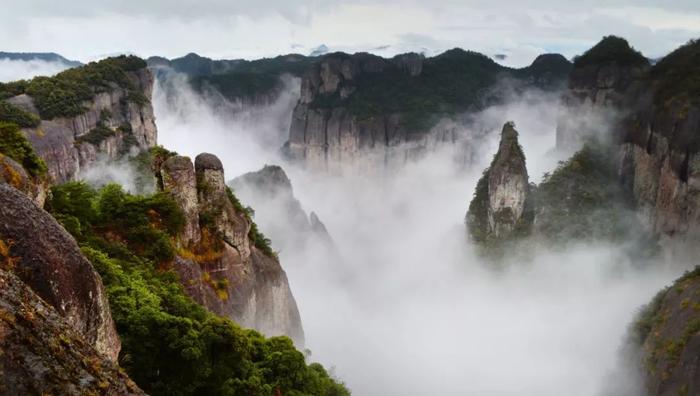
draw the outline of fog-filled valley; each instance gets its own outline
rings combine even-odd
[[[247,395],[459,395],[688,396],[700,393],[700,272],[697,243],[700,238],[700,42],[692,40],[662,58],[650,60],[621,37],[607,36],[573,59],[546,52],[521,69],[505,66],[504,58],[456,48],[434,56],[407,52],[387,59],[368,52],[291,54],[271,58],[215,60],[192,53],[180,58],[113,56],[83,65],[53,53],[0,53],[0,395],[21,394]]]
[[[472,130],[465,126],[462,134],[483,134],[471,163],[463,164],[461,148],[447,145],[437,147],[397,169],[347,170],[341,176],[312,171],[286,161],[279,155],[298,88],[293,86],[271,104],[234,109],[217,97],[196,95],[180,76],[170,76],[164,83],[178,86],[156,86],[154,105],[163,146],[192,157],[206,149],[221,157],[229,179],[270,164],[281,165],[291,180],[294,194],[306,211],[314,211],[327,227],[336,249],[329,251],[316,239],[297,242],[298,229],[283,220],[287,215],[284,203],[272,197],[265,199],[239,192],[244,204],[254,204],[255,219],[279,252],[299,306],[311,358],[333,368],[357,395],[409,394],[588,395],[604,394],[616,367],[627,329],[643,303],[693,264],[659,257],[645,263],[629,257],[620,244],[600,242],[574,243],[564,248],[539,244],[535,251],[520,255],[516,251],[505,263],[495,264],[480,257],[465,236],[463,219],[478,178],[497,149],[500,126],[511,119],[516,124],[533,179],[538,181],[544,172],[551,172],[567,154],[554,151],[559,96],[534,90],[511,96],[505,104],[490,107],[478,114]]]

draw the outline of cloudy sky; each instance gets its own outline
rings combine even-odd
[[[700,37],[700,1],[696,0],[557,0],[491,0],[487,1],[453,0],[412,1],[408,0],[355,0],[345,1],[321,0],[93,0],[0,0],[4,23],[0,25],[0,51],[54,51],[72,59],[86,61],[117,53],[129,52],[142,56],[161,55],[172,58],[192,52],[215,58],[254,58],[294,52],[307,54],[323,44],[333,50],[368,51],[383,55],[409,51],[420,51],[430,55],[455,47],[476,50],[490,55],[503,54],[509,56],[504,62],[513,65],[525,65],[541,52],[559,52],[570,57],[584,51],[606,34],[622,35],[649,57],[658,57],[694,37]]]

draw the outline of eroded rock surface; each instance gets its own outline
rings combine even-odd
[[[100,278],[88,260],[84,257],[72,236],[60,226],[52,216],[37,206],[25,195],[6,184],[0,184],[0,239],[9,249],[9,255],[15,258],[10,269],[38,295],[58,312],[70,326],[84,336],[85,340],[99,352],[112,360],[116,360],[120,349],[120,342],[112,320],[106,295]]]
[[[19,395],[140,395],[144,394],[119,368],[116,364],[94,349],[92,343],[86,341],[73,325],[65,321],[67,317],[58,313],[32,290],[24,284],[20,278],[0,268],[0,351],[0,395],[14,396]]]

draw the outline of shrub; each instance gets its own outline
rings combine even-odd
[[[37,127],[40,122],[39,118],[33,114],[26,111],[3,100],[0,100],[0,121],[2,121],[16,124],[21,127],[26,128],[30,128]]]
[[[139,105],[143,105],[147,100],[134,86],[127,73],[147,67],[145,61],[137,57],[131,56],[121,56],[90,63],[84,66],[66,70],[52,77],[41,76],[28,81],[0,84],[0,99],[5,99],[17,95],[25,93],[32,97],[42,119],[52,119],[58,117],[71,117],[79,115],[85,112],[84,102],[92,99],[95,94],[112,90],[115,85],[128,91],[127,100],[132,100]]]
[[[151,395],[298,395],[350,395],[346,388],[329,376],[321,366],[316,364],[307,365],[303,356],[286,337],[265,338],[254,330],[244,330],[230,320],[210,313],[186,295],[175,273],[158,263],[165,255],[141,247],[141,239],[156,236],[159,244],[173,246],[169,236],[179,231],[181,224],[176,205],[167,195],[135,196],[126,193],[117,185],[107,185],[97,192],[83,183],[73,182],[53,187],[47,208],[61,221],[79,222],[82,232],[73,234],[81,244],[83,252],[99,272],[106,289],[113,318],[122,343],[119,364],[140,387]],[[214,285],[220,289],[225,287],[225,281],[215,281]],[[66,227],[74,231],[77,227]]]
[[[36,154],[33,148],[21,132],[19,128],[16,124],[4,122],[0,122],[0,153],[1,153],[11,158],[23,166],[26,171],[31,175],[37,177],[42,176],[46,173],[47,169],[46,165],[42,159]]]

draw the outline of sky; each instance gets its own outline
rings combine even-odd
[[[696,0],[582,0],[574,1],[536,0],[527,1],[511,0],[429,0],[353,0],[347,1],[317,0],[142,0],[138,1],[110,0],[0,0],[4,23],[0,25],[0,50],[20,52],[57,52],[71,59],[88,61],[119,53],[132,53],[144,57],[159,55],[171,58],[194,52],[213,58],[242,58],[251,59],[289,53],[308,54],[323,45],[334,51],[366,51],[385,56],[411,51],[433,55],[454,47],[475,50],[491,56],[502,54],[508,56],[500,62],[512,66],[526,66],[540,53],[557,52],[571,58],[591,47],[604,35],[613,34],[625,37],[648,57],[660,57],[692,38],[700,37],[700,2]]]

